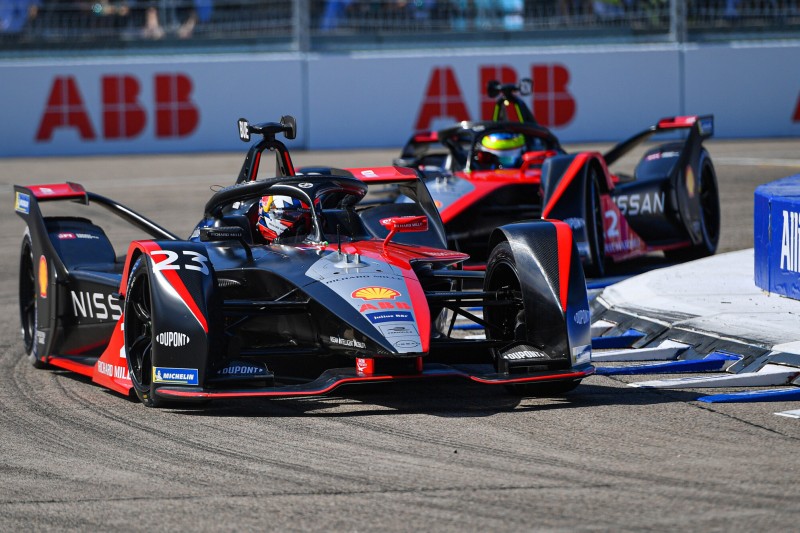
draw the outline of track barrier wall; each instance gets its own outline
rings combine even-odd
[[[800,41],[763,43],[687,44],[549,47],[333,54],[261,53],[0,61],[0,97],[5,104],[0,111],[0,157],[27,156],[240,151],[235,121],[242,116],[253,122],[274,121],[289,113],[297,118],[298,138],[289,146],[306,149],[338,149],[400,147],[414,130],[440,127],[458,120],[488,119],[492,103],[483,95],[489,79],[511,82],[526,77],[534,78],[534,90],[528,101],[539,121],[552,129],[563,142],[618,141],[651,125],[664,116],[714,113],[716,138],[781,137],[800,135],[800,70],[791,67],[800,55]]]
[[[800,174],[757,187],[755,194],[754,219],[754,272],[755,282],[758,287],[768,292],[800,300]]]

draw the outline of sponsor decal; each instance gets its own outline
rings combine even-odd
[[[378,175],[375,171],[371,170],[362,170],[361,173],[362,176],[367,177],[378,177]]]
[[[389,311],[385,312],[371,313],[365,315],[372,323],[376,324],[388,322],[403,321],[408,321],[413,322],[413,317],[410,312],[398,311]]]
[[[573,318],[576,324],[583,325],[588,323],[590,318],[590,314],[589,310],[583,309],[576,312]]]
[[[226,367],[218,371],[217,375],[239,376],[242,375],[248,376],[257,375],[268,375],[267,371],[263,366],[253,365],[245,363],[237,362]]]
[[[57,239],[62,240],[70,240],[75,239],[77,238],[76,234],[67,232],[57,233]]]
[[[48,281],[48,270],[47,261],[44,255],[41,255],[39,261],[38,277],[39,289],[39,294],[41,298],[47,298]]]
[[[197,369],[158,367],[153,367],[153,381],[157,383],[168,383],[194,385],[199,385],[199,373]]]
[[[686,185],[688,195],[690,199],[694,198],[697,186],[696,182],[696,178],[692,169],[690,165],[687,165],[685,173]]]
[[[117,303],[117,299],[111,294],[106,294],[97,292],[79,291],[70,291],[71,299],[73,308],[73,312],[76,317],[91,318],[102,320],[110,319],[113,320],[118,320],[122,314],[121,306]]]
[[[30,210],[30,196],[25,193],[17,192],[15,200],[15,211],[20,212],[25,214],[29,214]]]
[[[506,353],[501,356],[505,360],[516,360],[539,359],[546,358],[546,355],[542,354],[542,353],[529,350],[516,351],[518,352]]]
[[[307,189],[313,187],[313,183],[303,182],[298,184],[298,187],[302,189]]]
[[[657,193],[656,192],[639,194],[621,195],[614,198],[615,203],[623,215],[628,215],[632,216],[648,214],[659,214],[664,212],[665,193],[662,191]],[[694,194],[690,191],[690,197]]]
[[[366,347],[365,343],[358,341],[354,339],[347,339],[335,336],[330,336],[329,338],[331,343],[349,347],[353,347],[363,349]]]
[[[122,366],[115,365],[102,361],[98,361],[97,365],[97,369],[98,373],[108,376],[108,377],[125,380],[130,380],[127,368]]]
[[[393,289],[380,286],[371,286],[369,287],[363,287],[352,292],[351,297],[354,298],[358,298],[364,300],[391,300],[398,296],[401,296],[401,293]]]
[[[398,348],[414,348],[419,346],[420,344],[418,341],[414,340],[409,340],[405,339],[407,340],[402,340],[394,342],[394,346]]]
[[[361,376],[366,375],[371,375],[374,371],[374,362],[372,359],[362,358],[356,358],[356,373]]]
[[[578,230],[582,229],[585,225],[585,221],[583,218],[575,217],[572,217],[562,220],[569,225],[572,230]]]
[[[46,334],[44,331],[38,330],[37,329],[36,334],[37,343],[41,345],[44,345],[46,341]]]
[[[792,211],[783,210],[782,215],[782,230],[780,260],[780,269],[792,272],[800,272],[800,213]]]
[[[392,337],[404,336],[418,337],[419,335],[417,329],[412,325],[395,325],[391,326],[378,326],[379,331],[387,338]]]
[[[188,335],[178,332],[161,332],[156,337],[156,341],[163,346],[170,347],[181,347],[187,345],[190,340]]]
[[[362,304],[359,310],[361,313],[365,313],[367,311],[374,311],[388,309],[401,309],[410,310],[411,306],[405,302],[377,302],[374,304],[368,303]]]

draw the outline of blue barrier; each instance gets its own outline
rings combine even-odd
[[[756,286],[766,291],[795,299],[800,299],[800,174],[757,187],[755,191],[754,220],[754,274]]]

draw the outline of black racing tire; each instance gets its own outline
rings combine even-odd
[[[485,285],[486,291],[493,291],[504,289],[521,293],[522,289],[515,259],[510,244],[506,241],[502,241],[492,250],[488,260],[486,270]],[[501,340],[511,342],[515,340],[524,340],[526,331],[524,304],[521,303],[518,309],[510,306],[488,306],[484,308],[484,317],[489,324],[497,325],[497,328],[487,328],[486,337],[490,340]],[[493,347],[491,351],[495,367],[498,367],[499,350]]]
[[[721,213],[718,186],[714,167],[705,151],[702,160],[702,168],[698,194],[699,207],[701,215],[700,222],[702,239],[700,243],[692,247],[675,250],[665,251],[665,257],[670,260],[682,262],[694,260],[713,255],[716,251],[719,242],[721,222]]]
[[[36,368],[43,368],[48,365],[39,358],[37,338],[38,321],[37,282],[36,263],[33,258],[32,241],[27,227],[21,245],[19,279],[19,302],[21,329],[25,354],[31,364]]]
[[[134,392],[140,401],[147,407],[163,407],[167,403],[155,396],[152,378],[152,349],[154,341],[153,326],[154,317],[153,315],[150,274],[144,256],[140,256],[135,262],[128,279],[124,305],[124,341],[129,374],[133,387]]]
[[[506,289],[522,293],[522,286],[511,246],[505,241],[500,243],[493,249],[487,262],[485,287],[487,291]],[[527,330],[526,311],[523,303],[517,308],[502,306],[488,306],[484,308],[484,317],[488,323],[500,325],[497,329],[487,328],[486,333],[487,339],[494,340],[502,340],[510,342],[527,340]],[[529,383],[505,385],[506,390],[513,395],[524,396],[548,396],[559,395],[575,388],[579,384],[580,380],[565,382]],[[492,355],[495,368],[498,368],[499,349],[492,348]]]
[[[585,272],[587,277],[598,278],[604,277],[606,272],[605,242],[603,213],[600,195],[600,173],[595,165],[590,165],[588,169],[586,200],[586,229],[590,255],[590,264],[585,265]]]

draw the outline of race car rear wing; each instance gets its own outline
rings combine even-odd
[[[603,155],[607,164],[611,165],[635,147],[655,134],[670,131],[689,130],[689,135],[687,139],[687,144],[694,139],[701,141],[712,136],[714,132],[714,115],[688,115],[663,118],[654,125],[624,141],[620,142],[610,150]]]
[[[34,219],[42,219],[42,214],[37,204],[42,202],[70,200],[86,205],[93,203],[101,206],[156,239],[175,240],[180,240],[179,237],[147,218],[131,209],[108,198],[88,191],[80,184],[69,182],[62,183],[25,186],[15,185],[15,212],[24,219],[30,228]]]

